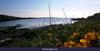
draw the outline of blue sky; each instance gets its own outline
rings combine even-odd
[[[4,14],[9,15],[23,17],[48,17],[48,2],[50,2],[51,10],[51,16],[54,17],[64,17],[62,10],[62,8],[65,10],[67,18],[68,17],[83,17],[81,16],[86,17],[100,11],[100,0],[0,0],[0,14]]]

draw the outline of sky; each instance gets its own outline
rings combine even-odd
[[[49,10],[48,12],[49,8],[48,4],[50,1],[50,9],[51,11],[50,12],[52,17],[65,17],[63,12],[62,9],[64,9],[66,16],[67,17],[69,18],[74,17],[76,18],[79,17],[77,18],[82,17],[86,17],[90,15],[93,15],[95,13],[100,12],[100,0],[0,0],[0,14],[4,14],[13,16],[24,17],[49,17]]]

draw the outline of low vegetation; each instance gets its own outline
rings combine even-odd
[[[8,27],[5,29],[0,30],[0,47],[46,47],[61,48],[63,47],[68,48],[81,48],[96,47],[100,47],[100,13],[98,13],[92,16],[90,16],[87,18],[81,19],[76,22],[72,24],[68,24],[62,25],[63,24],[57,25],[52,25],[43,27],[36,29],[28,29],[24,28],[18,29],[18,27],[16,26],[12,27]]]

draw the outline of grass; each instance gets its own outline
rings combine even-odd
[[[7,29],[1,31],[0,29],[0,48],[1,47],[49,47],[47,48],[51,47],[55,48],[53,47],[60,48],[58,47],[62,48],[60,47],[73,48],[81,48],[96,47],[100,47],[100,20],[91,20],[85,19],[87,20],[81,20],[77,22],[76,22],[73,24],[57,25],[53,25],[47,26],[37,29],[17,29],[16,25],[15,27],[6,27]],[[4,39],[9,38],[11,39],[7,40]],[[6,41],[1,42],[3,40],[4,40]]]

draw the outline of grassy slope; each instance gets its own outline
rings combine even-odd
[[[88,33],[86,32],[91,32],[93,29],[96,33],[99,32],[100,32],[100,19],[99,21],[100,13],[98,17],[94,15],[86,19],[80,20],[77,22],[73,24],[59,25],[53,25],[48,27],[48,26],[43,28],[43,29],[36,30],[26,29],[19,29],[13,28],[13,27],[6,30],[0,32],[0,37],[1,41],[2,39],[6,40],[7,38],[10,39],[4,42],[0,42],[0,47],[56,47],[57,45],[57,43],[61,45],[58,46],[63,47],[64,45],[63,46],[64,42],[68,42],[68,41],[72,40],[78,43],[80,38],[83,38],[84,34]],[[70,39],[70,36],[72,36],[73,32],[78,32],[80,35],[77,37],[73,39]],[[100,43],[97,43],[97,39],[96,42],[92,41],[92,46],[97,46],[95,47],[99,46],[100,48]]]

